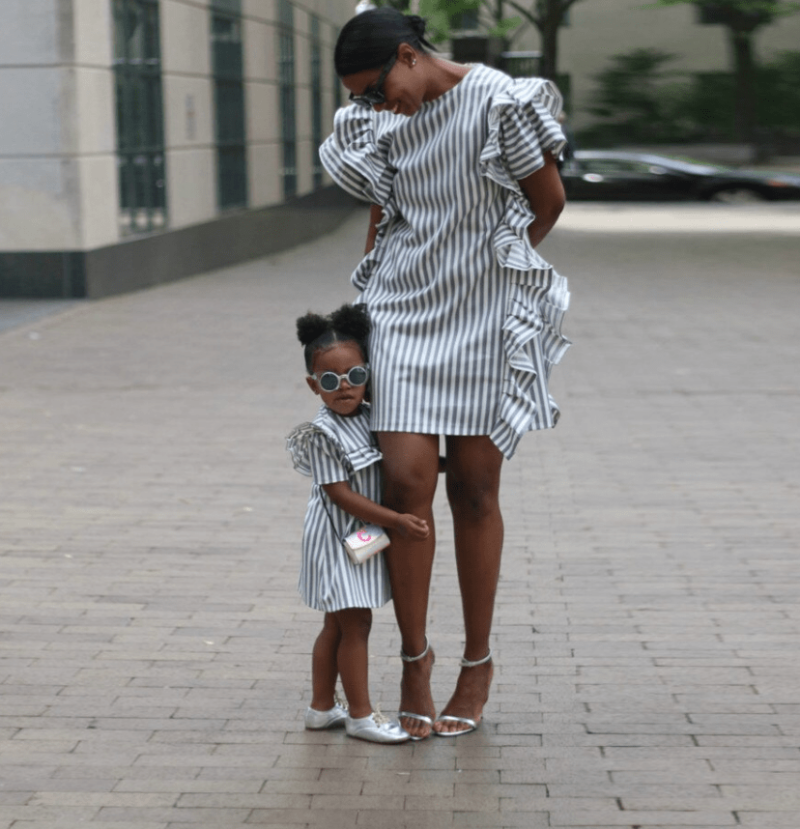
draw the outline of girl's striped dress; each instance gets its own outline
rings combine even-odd
[[[354,607],[375,608],[384,605],[391,597],[387,569],[381,552],[359,565],[352,564],[340,539],[356,529],[360,522],[336,506],[322,489],[322,485],[347,480],[354,490],[377,502],[381,499],[380,454],[369,426],[369,406],[364,405],[358,415],[347,417],[339,416],[323,406],[313,422],[300,424],[287,437],[287,448],[298,471],[314,479],[304,521],[301,568],[298,589],[303,601],[312,608],[328,612]]]
[[[559,411],[548,390],[548,375],[570,344],[561,334],[561,322],[569,301],[567,282],[531,247],[526,230],[535,217],[517,182],[544,166],[543,152],[559,154],[566,141],[554,117],[561,111],[561,95],[552,83],[539,79],[514,80],[496,70],[477,65],[454,87],[410,117],[349,106],[336,112],[334,132],[319,149],[322,161],[334,180],[351,194],[381,206],[384,212],[375,246],[354,271],[353,280],[369,309],[373,325],[369,349],[373,380],[372,430],[455,435],[487,435],[510,458],[525,431],[555,426]]]

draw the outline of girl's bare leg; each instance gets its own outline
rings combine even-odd
[[[372,622],[372,611],[368,608],[348,608],[334,613],[341,631],[341,635],[337,655],[338,667],[351,718],[360,718],[369,716],[373,711],[369,695],[368,672],[368,640]]]
[[[476,662],[488,654],[495,597],[499,574],[503,537],[503,522],[499,506],[499,489],[502,454],[487,436],[448,436],[447,441],[447,492],[453,516],[457,566],[466,634],[465,659]],[[489,662],[479,666],[462,668],[454,694],[441,713],[445,715],[479,720],[488,695],[493,666]],[[465,730],[464,724],[444,721],[435,723],[436,730],[444,732]]]
[[[413,514],[427,521],[431,531],[426,540],[413,541],[394,533],[386,557],[393,593],[394,608],[401,636],[403,654],[416,657],[425,650],[429,591],[435,545],[435,536],[432,509],[438,474],[438,436],[406,433],[384,432],[377,435],[382,453],[385,485],[384,498],[386,505],[399,512]],[[434,657],[431,650],[425,657],[417,661],[403,663],[400,709],[433,718],[435,711],[430,689],[430,678]],[[412,737],[424,738],[430,734],[430,726],[416,719],[404,717],[399,722]]]
[[[312,695],[311,708],[318,711],[329,711],[334,705],[335,688],[338,675],[337,656],[341,634],[340,626],[333,613],[325,613],[323,627],[316,640],[312,652]]]

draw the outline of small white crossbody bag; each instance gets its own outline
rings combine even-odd
[[[354,564],[361,564],[390,545],[390,539],[384,528],[374,524],[364,524],[358,529],[343,537],[342,543],[348,555]],[[325,500],[327,494],[323,491],[321,496],[323,505],[335,534],[336,527]]]

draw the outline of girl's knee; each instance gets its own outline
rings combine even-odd
[[[335,614],[344,636],[356,636],[367,638],[371,632],[372,622],[372,611],[368,608],[348,608]]]

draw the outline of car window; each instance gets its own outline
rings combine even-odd
[[[660,168],[654,169],[654,165],[632,160],[622,159],[593,159],[586,162],[587,169],[594,173],[605,174],[618,174],[623,173],[646,174],[650,175],[665,172],[664,168]]]

